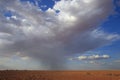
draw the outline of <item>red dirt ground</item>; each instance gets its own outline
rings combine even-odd
[[[31,71],[23,70],[25,71],[11,70],[2,70],[4,71],[0,71],[0,80],[120,80],[120,71],[106,71],[108,70],[104,71]]]

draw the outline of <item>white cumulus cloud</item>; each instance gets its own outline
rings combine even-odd
[[[49,9],[45,12],[44,12],[37,7],[39,6],[34,6],[34,5],[28,2],[22,2],[22,3],[18,0],[0,0],[0,8],[1,6],[0,13],[0,53],[2,56],[6,56],[16,55],[17,52],[20,52],[22,56],[27,56],[40,62],[40,64],[47,65],[49,68],[46,69],[64,69],[65,65],[65,56],[77,53],[80,53],[94,49],[98,47],[103,46],[114,41],[118,39],[119,35],[117,34],[110,34],[98,29],[97,28],[100,22],[107,18],[112,11],[113,7],[112,0],[62,0],[58,2],[54,5],[53,9]],[[99,59],[96,57],[102,58],[106,58],[110,57],[105,55],[101,56],[97,55],[99,56],[92,56],[93,59]],[[8,18],[7,16],[4,16],[5,12],[8,12],[9,10],[12,14],[12,16]],[[55,10],[59,10],[60,11],[56,16],[56,14]],[[27,59],[27,57],[23,57],[23,59]],[[83,60],[86,57],[82,57]]]
[[[109,59],[111,57],[108,55],[91,55],[87,56],[79,56],[71,59],[74,60],[100,60],[105,59]]]

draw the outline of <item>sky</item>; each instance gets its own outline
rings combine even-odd
[[[18,70],[120,70],[120,14],[120,0],[0,0],[0,69],[3,70],[9,69]]]

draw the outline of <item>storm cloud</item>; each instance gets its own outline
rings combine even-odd
[[[34,60],[36,60],[42,64],[41,66],[48,66],[47,69],[53,69],[51,70],[61,69],[65,69],[65,64],[66,56],[69,56],[75,54],[81,53],[98,48],[99,47],[106,45],[118,39],[120,35],[114,34],[110,34],[98,28],[99,24],[105,20],[113,11],[113,7],[112,0],[62,0],[58,2],[54,5],[53,9],[49,8],[46,12],[42,11],[39,7],[32,4],[28,2],[21,2],[18,0],[0,0],[0,8],[1,6],[0,13],[0,55],[4,57],[9,57],[12,55],[16,55],[19,51],[19,56],[23,57],[25,56],[29,57]],[[58,13],[56,13],[56,9],[57,10],[61,11]],[[12,14],[9,16],[4,14],[9,14],[7,13]]]

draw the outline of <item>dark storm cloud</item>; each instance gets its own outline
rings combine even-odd
[[[1,8],[0,17],[0,53],[4,56],[8,55],[6,56],[14,55],[18,52],[19,52],[21,56],[26,56],[30,57],[35,60],[36,60],[43,64],[41,65],[48,66],[48,69],[65,69],[65,61],[66,57],[65,56],[77,53],[82,53],[86,51],[88,51],[107,44],[112,41],[118,39],[119,35],[106,33],[103,31],[99,30],[96,26],[108,16],[112,11],[112,0],[76,0],[68,1],[62,0],[59,2],[55,4],[54,9],[49,9],[45,12],[42,12],[42,11],[38,9],[38,7],[33,5],[29,3],[22,3],[17,0],[1,0],[0,3]],[[5,13],[1,11],[8,11],[8,10],[12,12],[12,16],[10,17],[3,16],[4,14]],[[56,14],[54,10],[60,10],[60,13]]]

